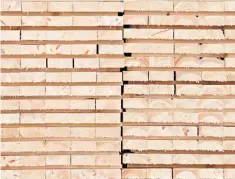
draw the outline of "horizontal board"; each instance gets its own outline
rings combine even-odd
[[[88,2],[82,1],[79,2],[75,1],[60,1],[60,0],[56,2],[51,1],[47,1],[37,2],[33,0],[31,1],[15,1],[17,2],[11,1],[9,2],[5,0],[2,3],[2,11],[15,11],[32,12],[40,12],[44,11],[53,12],[101,12],[122,12],[123,10],[123,4],[122,2],[118,2],[118,0],[114,0],[117,2],[107,1],[93,1]]]
[[[42,152],[46,151],[50,152],[61,151],[70,151],[89,152],[87,151],[96,152],[100,152],[98,151],[105,152],[103,151],[112,152],[117,152],[121,150],[121,142],[119,141],[45,141],[23,141],[21,142],[2,142],[2,152]]]
[[[235,51],[232,43],[224,44],[204,44],[200,45],[196,43],[179,43],[181,44],[175,43],[177,44],[169,43],[127,43],[125,44],[124,45],[124,52],[129,53],[156,53],[154,54],[160,53],[164,54],[165,53],[174,53],[174,52],[178,54],[215,54],[230,53],[234,53]]]
[[[120,139],[120,128],[118,127],[107,127],[109,128],[101,127],[95,127],[91,128],[81,127],[29,127],[25,128],[21,127],[22,128],[6,128],[2,129],[1,133],[2,135],[2,139],[6,138],[19,139],[35,138],[35,140],[42,138],[51,138],[53,141],[53,138],[65,138],[69,139],[70,137],[72,138],[76,138],[79,140],[80,137],[82,141],[82,139],[85,138],[105,138],[116,139]]]
[[[175,25],[196,26],[194,25],[202,26],[219,26],[230,25],[234,25],[235,21],[233,16],[231,15],[224,16],[220,15],[215,16],[207,15],[189,15],[185,16],[185,15],[172,14],[169,14],[165,15],[137,15],[139,16],[133,15],[124,15],[123,23],[125,24],[132,25],[169,25],[167,26],[174,25]]]
[[[134,177],[138,179],[144,178],[155,179],[156,177],[160,178],[171,179],[183,179],[188,177],[203,178],[214,179],[212,178],[230,179],[234,176],[235,170],[233,169],[209,169],[204,168],[204,169],[193,168],[185,169],[187,168],[181,169],[162,169],[158,168],[160,169],[124,169],[122,172],[124,178],[129,179],[133,178]]]
[[[105,110],[103,109],[110,110],[121,110],[121,100],[119,99],[111,99],[107,100],[103,99],[97,99],[77,100],[65,100],[67,99],[63,100],[63,103],[59,103],[60,100],[2,100],[2,106],[3,104],[2,110],[18,110],[16,109],[25,110],[38,110],[36,109],[43,110],[43,109],[50,110],[66,109],[89,110],[95,109],[100,110]]]
[[[72,42],[78,40],[76,41],[81,41],[88,40],[86,41],[97,40],[122,40],[122,31],[120,30],[105,30],[107,31],[101,30],[86,30],[62,31],[39,31],[33,31],[27,30],[29,31],[22,30],[21,33],[21,40],[20,37],[20,30],[4,30],[1,32],[2,36],[2,41],[17,41],[22,40],[20,41],[33,40],[38,40],[43,41],[41,40],[54,41],[60,41],[66,43],[63,41],[68,41]]]
[[[109,97],[115,96],[117,97],[121,95],[121,87],[119,86],[19,86],[10,87],[4,86],[6,87],[2,87],[2,96],[22,96],[21,100],[22,99],[30,98],[30,95],[33,99],[33,97],[37,97],[37,96],[42,98],[47,99],[53,98],[58,99],[59,95],[61,97],[65,96],[65,98],[68,97],[72,97],[69,99],[78,99],[83,96],[87,96],[91,98],[106,96],[106,97],[111,96]]]
[[[164,165],[179,164],[183,165],[190,164],[188,165],[206,164],[213,165],[211,164],[218,165],[233,165],[234,163],[234,155],[220,155],[200,154],[173,154],[125,154],[123,157],[124,163],[135,164],[166,164]]]
[[[231,109],[235,106],[233,106],[234,100],[232,99],[172,99],[157,99],[131,98],[124,98],[124,108],[139,109],[173,109],[178,108],[183,109],[181,108],[188,109],[214,109],[216,110]]]
[[[147,123],[153,124],[151,125],[156,124],[156,125],[161,123],[166,125],[168,124],[181,125],[179,124],[192,125],[206,125],[206,124],[210,125],[214,125],[218,124],[218,125],[235,122],[233,119],[233,117],[235,114],[234,112],[221,112],[223,111],[217,112],[165,112],[161,111],[159,112],[124,112],[124,116],[123,118],[124,122],[144,124],[144,123],[149,124]]]
[[[169,97],[176,98],[187,98],[187,96],[191,98],[218,98],[218,96],[221,96],[221,98],[226,98],[226,95],[233,95],[234,93],[234,85],[189,85],[191,84],[185,85],[177,84],[175,90],[173,85],[160,85],[162,86],[152,84],[148,85],[134,84],[126,84],[128,85],[124,85],[124,95],[125,97],[132,96],[134,97],[139,95],[140,97],[142,96],[146,98],[150,97],[155,98],[159,97],[160,98],[165,98]],[[176,91],[176,95],[174,95],[174,91]]]
[[[1,22],[2,26],[52,26],[122,26],[122,17],[120,16],[1,16]]]
[[[101,71],[105,72],[120,71],[118,68],[124,67],[124,59],[120,58],[121,59],[112,59],[84,58],[79,58],[81,59],[76,58],[72,59],[68,58],[61,59],[47,58],[49,59],[43,58],[33,58],[25,59],[21,58],[23,59],[2,59],[1,61],[2,66],[1,71],[4,72],[25,72],[29,71],[34,72],[80,72],[98,71],[97,72]],[[111,69],[114,68],[116,69]]]
[[[93,166],[100,166],[98,165],[105,166],[116,166],[120,165],[121,161],[119,160],[121,159],[120,155],[71,155],[55,156],[57,155],[49,156],[51,155],[44,156],[40,155],[42,156],[5,156],[1,158],[2,162],[2,167],[6,167],[23,166],[21,167],[28,166],[48,166],[52,165],[56,166],[67,165],[67,166],[72,165]],[[33,159],[33,163],[31,162]],[[60,158],[60,160],[57,159]]]
[[[58,82],[80,82],[78,83],[87,82],[122,82],[122,73],[120,72],[67,72],[63,73],[57,72],[49,72],[51,73],[43,72],[37,72],[33,73],[36,75],[32,76],[30,72],[25,72],[23,73],[3,73],[1,77],[1,81],[4,82]]]
[[[111,179],[121,179],[121,173],[120,169],[92,169],[94,170],[88,169],[75,169],[71,170],[65,167],[64,166],[65,169],[40,169],[36,169],[26,170],[28,169],[22,170],[8,170],[2,171],[2,177],[5,179],[19,177],[25,178],[26,177],[40,177],[42,178],[49,177],[52,179],[56,179],[59,177],[66,177],[70,179],[74,179],[80,177],[88,177],[92,179],[94,179],[97,177]]]
[[[152,151],[152,153],[172,153],[177,154],[192,153],[199,153],[197,154],[206,153],[211,154],[211,152],[215,152],[213,153],[218,154],[224,155],[226,152],[230,153],[231,151],[232,155],[235,149],[234,146],[235,142],[232,140],[225,140],[221,139],[221,140],[217,139],[211,140],[179,140],[181,139],[175,140],[148,140],[140,139],[138,140],[124,139],[123,144],[123,149],[128,151],[129,150],[132,152],[136,153],[140,152],[146,153],[144,152],[149,153]]]
[[[60,55],[58,54],[65,55],[82,55],[107,54],[114,54],[118,55],[123,53],[123,49],[122,45],[106,45],[101,44],[100,43],[99,48],[98,52],[97,49],[98,49],[96,44],[74,44],[70,45],[66,44],[65,45],[61,44],[56,45],[50,44],[52,45],[21,45],[15,44],[11,45],[9,44],[5,44],[1,46],[2,52],[2,54],[7,55],[18,55],[16,54],[24,55],[28,55],[32,54],[37,55],[41,55],[45,54],[52,55]],[[10,47],[14,47],[13,49]]]
[[[2,123],[15,124],[19,123],[20,124],[51,124],[60,124],[65,125],[69,123],[72,124],[79,124],[77,125],[87,124],[92,127],[91,123],[92,124],[115,124],[120,123],[120,114],[118,113],[70,113],[72,114],[66,113],[24,113],[19,114],[15,113],[17,114],[2,114],[1,117],[1,121]]]

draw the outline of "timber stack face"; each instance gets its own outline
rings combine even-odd
[[[235,1],[231,0],[2,0],[1,5],[1,148],[1,179],[235,179]]]

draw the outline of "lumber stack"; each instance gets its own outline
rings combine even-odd
[[[104,178],[121,178],[121,133],[120,122],[122,73],[120,69],[124,66],[122,33],[123,19],[118,13],[123,11],[123,2],[95,1],[91,2],[81,1],[10,1],[3,1],[3,5],[1,21],[2,25],[2,115],[2,175],[3,179],[18,178],[26,179],[33,178],[37,179]]]
[[[30,178],[41,179],[147,179],[235,179],[235,2],[228,0],[188,1],[182,0],[26,0],[2,0],[1,11],[1,159],[2,179],[26,179]]]
[[[234,178],[234,145],[234,93],[234,33],[234,1],[213,1],[209,2],[191,1],[162,1],[146,0],[138,1],[130,0],[124,2],[124,52],[128,55],[125,59],[127,70],[123,73],[124,85],[124,103],[123,148],[126,152],[123,156],[123,162],[128,166],[123,171],[123,178],[157,178],[161,179],[218,178]]]

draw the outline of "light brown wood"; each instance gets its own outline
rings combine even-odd
[[[1,5],[1,86],[1,166],[3,179],[40,179],[84,179],[131,179],[135,178],[184,179],[215,178],[231,179],[235,174],[235,57],[235,2],[228,0],[187,1],[183,0],[75,0],[2,0]]]

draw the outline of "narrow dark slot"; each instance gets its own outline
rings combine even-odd
[[[225,36],[225,30],[223,26],[221,29],[224,36]]]
[[[127,168],[127,164],[122,163],[122,168]]]
[[[121,112],[120,117],[121,118],[120,121],[123,122],[123,112]],[[123,99],[121,99],[121,108],[123,111]],[[122,93],[122,95],[123,95],[123,94]]]
[[[48,68],[48,58],[46,58],[46,68]]]
[[[199,136],[199,126],[197,126],[197,136]],[[199,142],[199,139],[196,141]]]
[[[75,62],[73,57],[72,62],[72,67],[75,68]]]
[[[118,12],[118,16],[123,16],[124,14],[124,12]]]
[[[128,81],[123,81],[123,84],[129,84]]]
[[[132,55],[132,53],[124,53],[124,56],[127,57],[131,57]]]
[[[133,153],[135,153],[129,149],[124,149],[123,151],[122,149],[122,154]]]
[[[99,54],[99,44],[97,44],[96,47],[96,54]]]
[[[123,147],[123,127],[121,125],[121,138],[122,136],[121,145],[121,163],[123,166],[123,155],[122,151]],[[123,112],[122,114],[121,112],[121,122],[122,120]]]
[[[174,84],[174,96],[177,95],[176,86],[176,84]],[[174,71],[174,80],[176,83],[176,71]]]
[[[122,30],[122,39],[124,42],[125,43],[126,43],[126,39],[124,37],[124,30]]]
[[[22,31],[20,29],[20,42],[22,39]]]
[[[224,61],[226,59],[221,57],[217,59]]]
[[[131,25],[123,25],[124,28],[131,28]]]
[[[120,116],[120,123],[123,124],[124,119],[123,121],[124,115],[123,116],[124,108],[123,102],[124,88],[124,82],[121,86],[121,97],[122,95],[121,104],[121,111],[122,109]],[[124,165],[123,162],[123,126],[121,126],[121,139],[122,137],[121,144],[121,159],[122,169],[124,168],[123,165]],[[122,81],[124,80],[123,75],[123,71],[127,71],[127,67],[123,67],[125,68],[120,68],[120,72],[122,73]],[[121,172],[121,177],[122,175],[122,170]],[[122,34],[123,36],[123,31]]]
[[[177,94],[176,88],[176,84],[174,84],[174,96],[178,95]],[[176,83],[176,72],[175,70],[173,76],[174,74],[174,80]],[[173,39],[175,39],[175,29],[173,29]],[[173,47],[174,55],[175,53],[175,43]],[[174,57],[174,64],[175,62],[175,58],[177,57]],[[173,98],[170,99],[173,100]],[[174,4],[173,7],[174,9]]]
[[[127,71],[128,70],[127,67],[122,67],[124,68],[120,68],[120,72]]]
[[[95,100],[95,111],[97,107],[97,99],[93,99]]]

